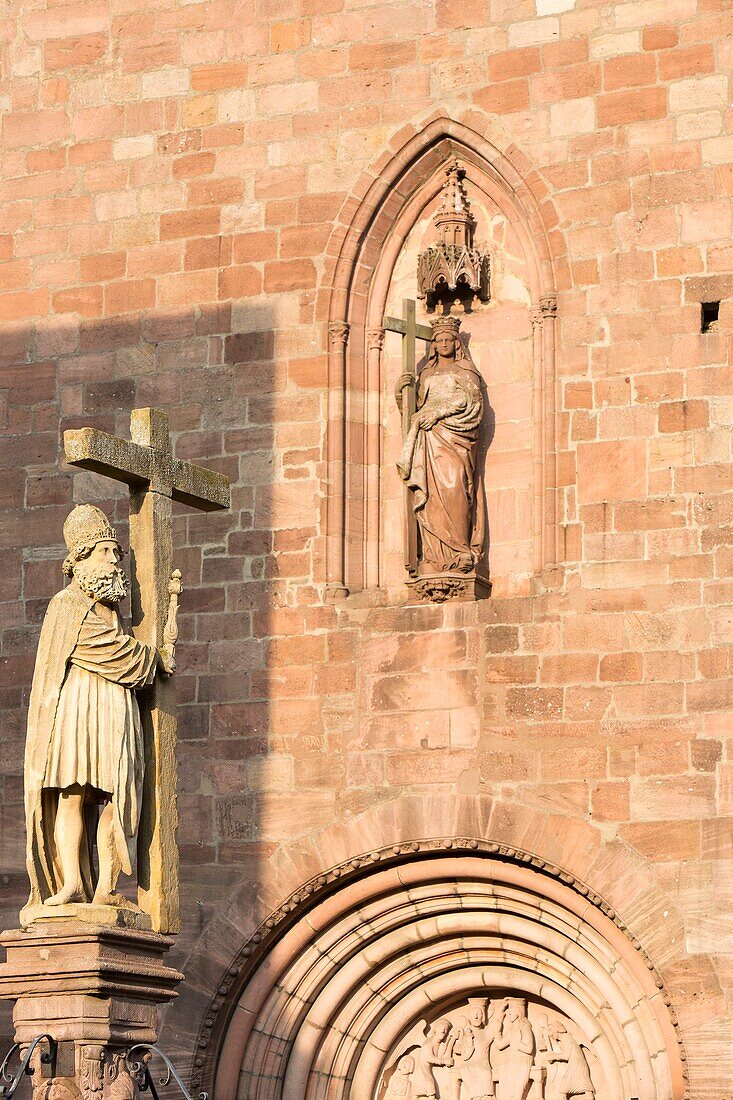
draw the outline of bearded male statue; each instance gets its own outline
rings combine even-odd
[[[140,812],[144,763],[142,727],[135,691],[151,684],[157,672],[168,676],[176,669],[172,648],[156,649],[125,633],[116,605],[128,592],[129,582],[119,565],[123,551],[105,514],[93,505],[79,505],[68,515],[63,531],[68,553],[62,569],[72,582],[50,600],[40,637],[31,692],[25,758],[27,850],[27,867],[32,887],[24,914],[28,920],[36,906],[53,907],[75,902],[130,906],[115,890],[120,873],[133,873],[128,842],[136,834]],[[95,838],[97,850],[97,869],[92,855]]]

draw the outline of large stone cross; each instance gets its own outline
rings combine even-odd
[[[403,299],[403,318],[385,316],[383,322],[385,330],[399,333],[402,337],[402,372],[411,376],[413,380],[412,384],[403,390],[402,415],[403,439],[407,434],[416,409],[416,390],[417,386],[416,363],[416,341],[419,339],[429,343],[432,338],[432,328],[416,323],[416,302],[411,299]],[[417,574],[417,524],[413,513],[410,490],[405,486],[405,527],[404,556],[405,568],[412,577]]]
[[[230,503],[229,481],[224,475],[172,457],[167,416],[156,409],[144,408],[131,411],[131,442],[89,427],[64,432],[64,444],[67,462],[127,484],[130,489],[131,602],[134,634],[147,644],[161,646],[169,608],[169,584],[172,567],[172,501],[177,501],[203,511],[226,509]],[[140,698],[145,738],[145,771],[142,813],[138,836],[138,900],[141,910],[150,914],[154,930],[173,933],[180,929],[177,830],[175,675],[167,680],[159,676]]]

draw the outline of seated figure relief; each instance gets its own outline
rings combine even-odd
[[[564,1022],[557,1011],[519,996],[468,998],[468,1003],[444,1013],[431,1024],[422,1019],[396,1047],[378,1093],[378,1100],[558,1100],[594,1100],[598,1094],[592,1075],[593,1055],[570,1021]]]

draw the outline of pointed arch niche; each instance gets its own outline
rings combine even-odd
[[[391,398],[397,338],[383,331],[385,311],[394,312],[400,278],[413,298],[416,280],[405,280],[405,253],[426,230],[445,178],[444,167],[449,158],[456,156],[466,169],[466,183],[478,222],[477,243],[492,220],[501,224],[521,267],[523,292],[514,303],[514,319],[519,321],[517,340],[522,339],[529,410],[516,451],[524,455],[515,475],[522,494],[523,549],[522,582],[515,588],[506,577],[500,591],[509,595],[557,562],[555,317],[556,294],[551,245],[554,213],[547,201],[541,180],[526,165],[523,176],[515,165],[522,158],[516,149],[502,151],[478,130],[488,131],[490,123],[472,113],[471,125],[442,117],[434,118],[384,157],[363,188],[363,198],[348,200],[329,250],[333,263],[329,294],[329,365],[328,484],[326,518],[326,577],[328,597],[335,598],[366,590],[399,586],[405,577],[397,563],[395,530],[404,521],[392,469],[393,434],[400,429]],[[492,518],[491,477],[487,491],[492,544],[502,521]],[[502,248],[496,239],[488,242],[494,266]],[[505,443],[503,460],[508,468],[515,459]],[[463,320],[469,334],[477,317]],[[495,416],[489,384],[490,416]],[[490,301],[484,322],[496,303]]]

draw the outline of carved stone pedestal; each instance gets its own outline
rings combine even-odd
[[[454,571],[450,572],[419,575],[407,581],[407,585],[418,601],[442,603],[451,600],[475,600],[488,598],[491,593],[491,583],[488,578],[474,572],[463,574]]]
[[[14,1000],[15,1040],[24,1048],[44,1032],[57,1042],[55,1063],[41,1064],[40,1057],[34,1062],[33,1084],[34,1100],[135,1100],[139,1083],[125,1062],[125,1054],[138,1043],[156,1043],[158,1031],[158,1005],[172,1001],[183,975],[163,962],[173,941],[156,933],[123,928],[97,927],[76,920],[41,920],[25,930],[7,931],[0,936],[0,943],[7,951],[7,961],[0,965],[0,998]]]

